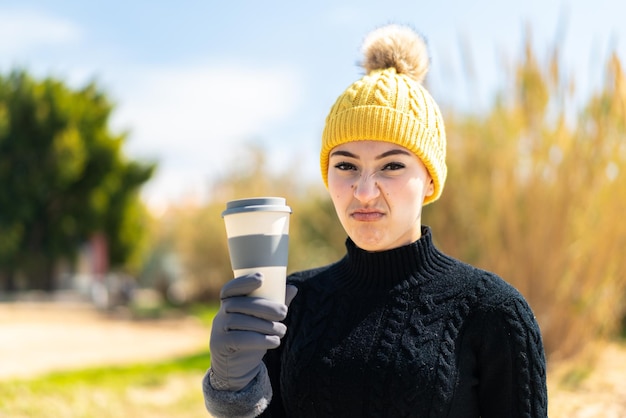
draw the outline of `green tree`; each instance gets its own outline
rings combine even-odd
[[[154,165],[128,161],[121,151],[126,135],[112,133],[108,125],[113,106],[102,91],[93,83],[74,91],[58,80],[47,78],[41,81],[35,80],[24,71],[13,71],[7,76],[0,76],[0,205],[0,278],[4,278],[5,288],[10,289],[14,286],[15,273],[20,273],[26,278],[29,288],[54,290],[54,266],[61,260],[74,260],[80,245],[96,232],[104,233],[110,252],[110,266],[124,265],[131,258],[141,233],[138,197],[138,189],[153,175]]]

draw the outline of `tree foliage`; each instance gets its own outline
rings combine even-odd
[[[96,232],[104,233],[108,242],[111,266],[124,265],[133,255],[134,248],[141,234],[141,209],[137,194],[138,188],[151,177],[154,166],[127,160],[121,151],[126,135],[111,133],[108,123],[113,106],[93,82],[74,92],[60,81],[50,78],[37,82],[24,71],[14,71],[7,76],[0,76],[0,199],[0,278],[4,277],[6,287],[12,288],[15,274],[20,273],[28,280],[28,287],[50,290],[54,287],[53,274],[56,263],[62,260],[73,260],[80,245]]]

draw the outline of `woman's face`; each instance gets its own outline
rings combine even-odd
[[[403,147],[382,141],[368,141],[356,141],[340,145],[331,150],[329,161],[328,184],[329,192],[340,221],[349,236],[359,248],[369,251],[381,251],[399,247],[416,241],[421,235],[421,216],[423,199],[434,192],[433,183],[424,165],[417,156]]]

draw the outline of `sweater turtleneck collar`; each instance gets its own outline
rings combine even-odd
[[[442,254],[433,244],[431,232],[429,226],[422,226],[422,236],[415,242],[398,248],[377,252],[370,252],[359,248],[349,237],[346,241],[347,254],[340,264],[342,280],[344,285],[352,287],[387,288],[411,277],[424,281],[429,280],[442,270],[443,265],[448,263],[448,257]]]

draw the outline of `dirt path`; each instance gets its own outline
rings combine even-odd
[[[209,334],[207,328],[190,318],[149,321],[136,321],[111,317],[97,311],[89,304],[77,302],[20,302],[16,303],[0,303],[0,379],[33,376],[51,371],[83,368],[90,366],[112,365],[171,358],[175,356],[189,354],[208,347]]]
[[[626,418],[626,344],[611,343],[602,346],[595,361],[590,366],[580,365],[557,368],[549,374],[549,395],[550,417],[585,418]],[[568,373],[580,374],[580,380],[577,384],[569,385],[560,384]]]

